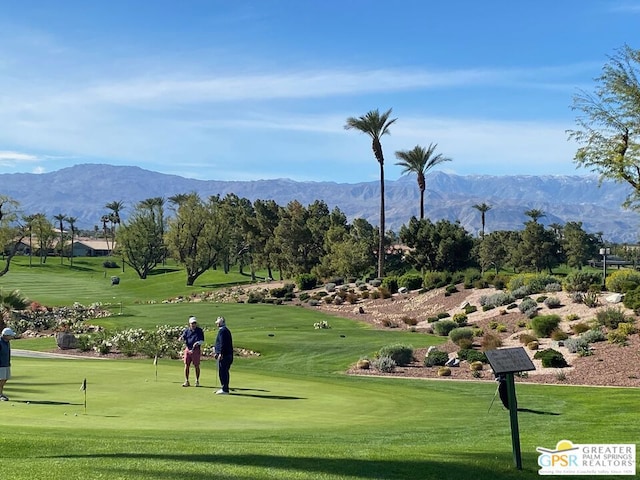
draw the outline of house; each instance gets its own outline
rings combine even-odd
[[[80,238],[74,240],[72,248],[74,257],[91,257],[110,256],[114,246],[110,242],[108,243],[103,239],[96,239]]]

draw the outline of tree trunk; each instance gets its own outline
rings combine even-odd
[[[384,165],[382,161],[379,161],[380,169],[380,223],[379,230],[380,228],[378,251],[378,278],[383,278],[384,272],[384,267],[385,251],[384,247],[385,241],[385,196],[384,173]]]

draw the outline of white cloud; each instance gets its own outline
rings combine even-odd
[[[34,155],[19,152],[11,151],[0,151],[0,166],[13,166],[17,164],[34,162],[40,160],[40,158]]]

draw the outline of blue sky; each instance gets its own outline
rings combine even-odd
[[[364,115],[368,110],[392,108],[397,121],[383,140],[386,178],[393,181],[402,174],[393,152],[438,143],[437,152],[454,160],[436,168],[461,175],[554,174],[587,174],[572,162],[577,145],[567,140],[566,130],[576,127],[571,99],[581,89],[590,91],[608,57],[625,44],[640,49],[640,0],[444,1],[408,0],[267,0],[11,1],[0,1],[0,173],[49,172],[80,163],[103,163],[139,166],[146,169],[200,179],[237,180],[288,178],[300,181],[332,181],[350,183],[378,180],[380,173],[367,136],[343,128],[347,117]]]

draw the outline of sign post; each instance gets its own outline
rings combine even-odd
[[[512,447],[515,465],[518,470],[522,470],[522,465],[518,423],[517,416],[517,402],[515,388],[514,373],[518,372],[535,370],[533,363],[526,352],[522,347],[514,347],[484,351],[495,375],[500,377],[504,376],[506,384],[508,405],[510,416]]]

